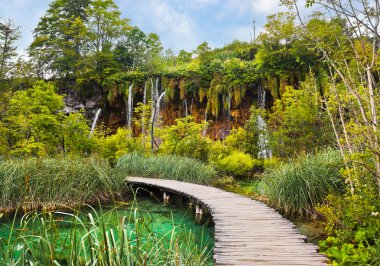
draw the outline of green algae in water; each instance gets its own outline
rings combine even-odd
[[[61,212],[45,213],[31,213],[22,217],[16,217],[14,226],[12,230],[12,219],[7,219],[3,217],[0,221],[0,264],[18,261],[22,265],[29,260],[44,266],[53,262],[63,265],[73,264],[78,265],[89,263],[123,265],[169,265],[173,264],[184,265],[212,265],[213,233],[213,228],[209,226],[198,226],[191,212],[176,206],[166,207],[159,203],[140,199],[136,202],[116,206],[105,206],[94,209],[90,208],[83,209],[75,215]]]

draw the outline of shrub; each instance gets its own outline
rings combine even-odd
[[[126,175],[172,179],[182,181],[204,184],[209,184],[217,173],[212,168],[197,160],[173,155],[159,156],[146,157],[137,153],[133,153],[131,154],[127,154],[121,157],[117,162],[115,170]]]
[[[207,138],[202,136],[201,132],[205,125],[194,122],[193,117],[189,116],[188,117],[175,120],[176,124],[171,126],[166,127],[160,130],[160,137],[163,142],[160,147],[160,153],[167,155],[177,155],[192,158],[198,159],[202,161],[207,161],[209,156],[210,150],[210,140]]]
[[[214,159],[212,163],[219,172],[235,176],[245,176],[249,174],[249,172],[253,170],[254,166],[258,166],[262,163],[258,160],[253,158],[249,155],[242,152],[237,151],[233,151],[232,153],[224,157],[218,159]]]
[[[340,169],[342,165],[341,157],[337,151],[329,150],[325,150],[314,155],[311,154],[290,160],[288,163],[283,164],[276,168],[268,171],[264,177],[263,182],[265,193],[269,198],[271,205],[289,215],[294,214],[298,214],[303,215],[309,213],[313,213],[314,209],[318,204],[323,202],[326,196],[330,193],[336,193],[341,192],[344,185],[340,173]]]
[[[227,187],[235,185],[235,181],[233,177],[231,176],[222,176],[224,177],[219,178],[214,182],[212,184],[213,186],[224,189]]]
[[[353,190],[347,186],[347,192],[343,195],[328,195],[326,203],[317,207],[317,211],[325,217],[323,221],[327,235],[327,239],[319,242],[320,250],[328,256],[332,261],[334,265],[380,265],[380,204],[378,190],[376,182],[373,178],[372,173],[366,168],[358,164],[354,167],[348,167],[341,171],[343,177],[354,181],[355,185]]]
[[[372,193],[357,195],[352,195],[349,193],[343,196],[339,195],[328,195],[326,204],[316,209],[325,217],[325,228],[328,235],[327,239],[319,242],[320,251],[324,253],[333,261],[334,265],[379,265],[380,261],[380,221],[379,216],[380,204],[377,193]]]
[[[97,138],[100,153],[104,159],[105,158],[109,160],[113,163],[125,153],[130,153],[136,151],[142,151],[144,148],[142,143],[140,139],[131,137],[131,132],[124,128],[119,128],[115,134],[107,136],[101,136]]]

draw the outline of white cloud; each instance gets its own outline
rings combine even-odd
[[[280,9],[279,7],[278,0],[256,0],[255,2],[254,0],[252,6],[253,10],[258,11],[258,12],[267,14],[279,9]]]
[[[216,4],[221,2],[221,0],[192,0],[194,1],[190,1],[187,3],[190,8],[193,9],[199,9],[212,5]]]
[[[280,6],[279,0],[227,0],[228,4],[232,9],[236,10],[240,13],[247,13],[251,12],[253,14],[262,14],[267,15],[272,14],[284,9],[285,8]]]
[[[139,22],[152,29],[159,34],[164,44],[164,47],[169,47],[176,51],[183,49],[191,50],[199,43],[198,38],[196,35],[195,23],[190,15],[185,11],[178,10],[173,4],[168,4],[169,1],[149,0],[144,11],[144,17],[150,19],[146,21],[140,19]]]

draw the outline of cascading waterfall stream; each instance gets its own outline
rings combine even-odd
[[[143,108],[141,116],[142,119],[141,130],[143,138],[143,143],[145,143],[145,114],[146,116],[145,112],[145,108],[144,110]],[[146,80],[144,84],[143,99],[143,103],[144,107],[146,105],[147,97],[146,92],[147,94],[147,82]]]
[[[185,112],[185,117],[189,116],[188,115],[188,107],[187,100],[188,99],[184,98],[184,102]]]
[[[160,110],[161,112],[160,107],[161,107],[160,103],[161,99],[160,98],[161,96],[159,94],[159,87],[158,89],[159,83],[159,79],[157,76],[155,84],[155,99],[156,103],[155,110],[156,108],[155,117],[155,121],[157,121],[160,117]]]
[[[229,91],[228,96],[227,102],[228,108],[227,113],[228,117],[228,121],[230,121],[231,115],[231,94]]]
[[[92,135],[96,127],[97,123],[98,120],[101,112],[101,108],[98,108],[95,114],[95,116],[92,124],[90,133],[89,138]]]
[[[259,150],[258,154],[258,158],[263,158],[263,159],[272,157],[272,152],[269,147],[269,139],[267,126],[265,121],[260,114],[259,114],[257,118],[257,129],[259,133],[258,143]],[[259,87],[258,94],[258,100],[259,108],[261,109],[265,109],[266,90],[260,85]]]
[[[154,107],[151,119],[151,149],[153,154],[154,152],[154,141],[155,143],[154,134],[154,129],[158,118],[159,120],[159,114],[161,102],[163,98],[164,97],[166,92],[164,91],[158,98]]]
[[[202,136],[205,137],[207,136],[207,116],[208,110],[208,106],[207,104],[205,111],[205,115],[204,122],[205,122],[202,133]]]
[[[132,127],[133,109],[133,85],[134,85],[133,83],[129,86],[128,91],[128,100],[126,105],[127,119],[127,126],[128,130],[132,131]]]
[[[143,104],[146,105],[147,97],[146,92],[147,94],[147,81],[145,81],[144,85],[143,100]]]

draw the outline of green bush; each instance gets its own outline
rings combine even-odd
[[[170,179],[195,183],[205,184],[209,184],[216,175],[216,173],[212,168],[197,160],[173,155],[146,157],[137,153],[130,154],[127,154],[121,157],[117,162],[115,170],[126,175],[130,175],[148,177],[152,177]]]
[[[232,153],[226,156],[220,158],[215,158],[212,163],[219,172],[225,174],[241,177],[242,176],[246,176],[252,171],[254,167],[261,166],[261,161],[253,158],[249,155],[242,152],[237,151],[233,151]]]
[[[0,182],[2,185],[0,192],[0,209],[7,211],[13,210],[18,207],[22,207],[26,209],[52,209],[63,205],[69,207],[95,202],[99,199],[108,199],[122,188],[125,177],[121,176],[110,176],[111,168],[109,164],[104,160],[98,160],[94,158],[81,158],[77,157],[71,158],[63,157],[61,158],[55,158],[35,159],[37,158],[4,160],[0,160]]]
[[[207,161],[209,156],[210,150],[210,139],[202,136],[202,130],[205,125],[201,124],[195,122],[193,117],[189,116],[185,118],[176,119],[175,122],[177,124],[170,126],[166,127],[159,130],[159,135],[162,141],[159,151],[161,154],[168,155],[177,155],[192,158],[198,159],[202,161]]]
[[[325,228],[328,235],[326,240],[320,241],[319,245],[321,252],[325,253],[329,258],[333,261],[334,265],[380,265],[380,212],[380,202],[376,193],[360,194],[352,195],[349,193],[343,196],[339,195],[329,195],[327,198],[327,204],[321,206],[316,209],[325,217]]]
[[[143,151],[144,149],[141,139],[131,137],[131,132],[124,128],[119,128],[115,134],[107,136],[99,136],[95,137],[99,147],[98,151],[102,157],[108,159],[113,163],[124,154],[136,151]]]
[[[377,185],[370,171],[366,168],[358,164],[353,167],[347,167],[341,171],[343,177],[354,181],[354,185],[353,190],[347,186],[345,195],[328,195],[326,203],[318,207],[317,210],[323,217],[323,221],[327,235],[327,239],[319,242],[320,250],[330,258],[334,265],[380,265],[380,203]]]
[[[224,176],[220,178],[219,178],[212,183],[213,186],[224,189],[227,187],[233,186],[235,185],[235,181],[233,177],[231,176]]]
[[[291,160],[287,163],[282,164],[266,173],[263,182],[264,192],[269,198],[271,204],[276,208],[288,215],[297,214],[301,215],[314,213],[314,208],[319,204],[323,202],[326,196],[331,193],[337,193],[341,192],[344,185],[340,173],[340,169],[342,166],[342,160],[338,151],[327,150],[315,154],[311,154]]]

